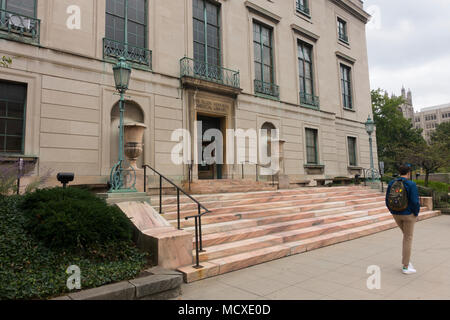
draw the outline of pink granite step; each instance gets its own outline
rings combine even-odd
[[[235,221],[262,218],[271,218],[275,219],[279,216],[287,216],[296,214],[300,214],[303,218],[308,218],[316,216],[322,216],[335,213],[345,213],[351,211],[363,210],[385,206],[384,201],[377,201],[356,205],[346,206],[345,202],[331,203],[327,205],[320,205],[315,208],[310,207],[308,211],[303,211],[303,208],[299,206],[289,207],[282,207],[266,210],[267,209],[236,213],[237,214],[232,213],[219,215],[205,215],[202,219],[202,225],[207,226],[222,223],[231,223]],[[187,220],[181,219],[181,228],[191,227],[195,224],[193,220]],[[169,220],[172,225],[177,225],[177,219]]]
[[[372,223],[360,224],[354,220],[349,224],[350,228],[344,229],[345,222],[336,222],[337,226],[330,233],[322,234],[320,229],[318,233],[312,233],[306,238],[296,240],[288,234],[282,237],[283,243],[273,235],[267,236],[261,238],[261,244],[252,244],[252,239],[248,239],[241,243],[244,248],[249,250],[246,252],[233,254],[230,246],[227,250],[232,254],[224,257],[216,258],[200,263],[204,268],[196,269],[191,266],[187,266],[177,269],[184,274],[184,281],[191,282],[222,274],[291,255],[296,254],[341,242],[350,240],[396,227],[395,221],[387,213],[384,218],[375,216],[359,218],[361,223],[364,219],[371,220]],[[426,211],[421,213],[420,220],[427,219],[440,214],[440,211]],[[258,245],[269,244],[270,246],[258,248]],[[214,256],[214,250],[211,250],[211,255]]]
[[[230,213],[238,213],[258,210],[271,209],[283,207],[292,207],[297,206],[302,208],[302,211],[306,211],[314,208],[316,209],[322,205],[324,209],[329,207],[329,203],[341,202],[345,202],[346,205],[361,204],[384,200],[384,196],[377,196],[369,194],[362,198],[358,195],[353,195],[324,198],[302,200],[284,201],[262,201],[256,204],[246,204],[234,206],[211,209],[208,216]],[[182,218],[190,216],[197,214],[197,210],[185,210],[179,213]],[[169,220],[176,219],[177,212],[165,213],[165,218]]]
[[[374,196],[379,194],[372,190],[363,190],[356,192],[352,189],[351,191],[339,192],[334,192],[311,194],[306,194],[299,192],[292,194],[286,194],[280,193],[269,195],[262,197],[258,194],[249,194],[246,198],[236,199],[219,200],[215,199],[207,201],[202,201],[202,204],[210,210],[218,208],[229,207],[252,204],[258,204],[262,201],[267,202],[275,202],[301,200],[321,199],[334,197],[349,196]],[[188,203],[180,203],[180,211],[192,211],[197,209],[197,204],[193,202]],[[165,204],[163,207],[163,213],[172,213],[177,212],[177,204]]]
[[[302,188],[282,190],[257,192],[237,193],[211,194],[207,194],[199,195],[192,193],[192,194],[197,200],[201,202],[214,201],[220,201],[241,199],[245,199],[251,197],[257,197],[264,198],[275,195],[294,195],[299,193],[304,194],[311,194],[341,192],[367,190],[371,190],[361,186],[343,186],[341,187],[333,187],[311,188]],[[163,196],[163,205],[170,204],[176,204],[176,197],[172,196]],[[183,203],[189,203],[192,201],[185,196],[182,195],[179,200]],[[154,204],[159,204],[159,197],[156,196],[152,198]]]

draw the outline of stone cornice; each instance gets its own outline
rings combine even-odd
[[[276,23],[280,22],[281,18],[281,17],[269,11],[250,1],[245,1],[245,5],[249,10],[254,12],[261,16],[262,16]]]
[[[314,33],[303,28],[295,24],[291,24],[290,26],[294,32],[295,32],[315,42],[320,38],[320,36],[315,34]]]
[[[366,24],[369,20],[371,16],[365,11],[349,0],[329,0],[335,4],[348,12]]]
[[[357,60],[339,51],[336,51],[335,53],[337,57],[338,57],[352,64],[354,64],[356,61]]]

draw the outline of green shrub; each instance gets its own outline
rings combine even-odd
[[[54,188],[39,190],[25,196],[21,207],[27,220],[25,227],[30,234],[50,248],[83,248],[89,245],[120,241],[130,241],[132,233],[132,227],[131,222],[121,210],[114,206],[108,206],[104,200],[98,198],[86,190],[74,188]]]
[[[444,182],[429,181],[428,186],[430,188],[434,190],[434,191],[448,193],[450,190],[449,191],[450,184],[442,183]],[[421,180],[413,180],[417,183],[416,184],[421,186],[425,186],[425,181]]]
[[[76,250],[51,249],[44,245],[26,232],[27,219],[21,210],[23,197],[15,196],[11,197],[0,197],[0,300],[9,299],[41,299],[63,295],[69,292],[66,283],[68,276],[65,272],[70,265],[78,265],[81,270],[81,280],[82,290],[110,283],[131,279],[137,276],[146,264],[146,255],[138,251],[132,243],[123,241],[103,244],[93,244],[82,251]]]

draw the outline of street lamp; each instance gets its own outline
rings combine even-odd
[[[124,179],[123,175],[124,167],[124,121],[125,99],[124,97],[125,93],[128,89],[131,73],[131,67],[126,63],[126,59],[124,57],[120,57],[118,63],[113,67],[113,71],[116,90],[120,93],[120,102],[119,109],[120,113],[119,134],[119,153],[118,160],[117,164],[113,166],[110,176],[111,186],[110,192],[136,191],[134,190],[129,190],[124,188]]]
[[[367,122],[365,124],[366,132],[367,132],[369,136],[370,154],[370,166],[372,177],[372,182],[374,179],[374,166],[372,142],[372,135],[375,130],[375,123],[374,123],[369,114]]]

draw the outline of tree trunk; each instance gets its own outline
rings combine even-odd
[[[429,179],[429,175],[430,173],[427,169],[425,172],[425,187],[428,187]]]

